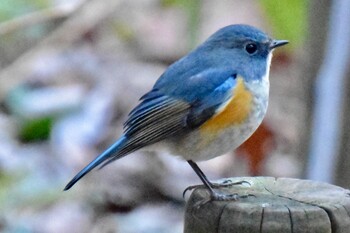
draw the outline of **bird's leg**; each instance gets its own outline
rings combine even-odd
[[[206,188],[208,188],[208,189],[211,194],[214,193],[213,186],[213,184],[208,180],[206,176],[203,172],[194,161],[190,160],[187,161],[192,168],[201,180]],[[188,187],[185,191],[192,189],[193,188],[188,189]]]
[[[244,196],[240,196],[237,194],[227,194],[229,195],[220,194],[214,191],[214,188],[219,187],[221,187],[221,185],[213,184],[208,180],[206,176],[203,172],[194,161],[190,160],[187,161],[192,168],[201,180],[206,188],[209,190],[211,198],[207,201],[214,200],[223,200],[221,201],[230,200],[236,200],[240,197],[246,197]],[[236,184],[241,184],[246,182],[244,181],[240,182],[233,183],[225,184],[223,185],[225,186],[230,186]],[[186,191],[193,189],[194,185],[190,187],[185,189],[184,193],[184,195]]]

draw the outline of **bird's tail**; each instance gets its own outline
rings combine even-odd
[[[126,138],[127,137],[123,136],[121,138],[106,150],[95,159],[78,173],[69,183],[65,186],[64,191],[68,190],[78,181],[89,172],[93,169],[99,165],[104,162],[109,162],[106,160],[114,159],[112,160],[118,159],[124,156],[126,154],[122,154],[118,155],[118,151],[119,151],[123,148],[125,141],[126,143]]]

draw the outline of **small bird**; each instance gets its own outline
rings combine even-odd
[[[216,192],[214,184],[210,182],[195,162],[212,159],[236,148],[252,135],[262,121],[267,110],[269,91],[269,70],[273,49],[289,43],[285,40],[273,40],[263,32],[249,25],[236,24],[224,27],[217,31],[202,44],[188,54],[171,65],[167,69],[158,79],[151,90],[140,98],[140,102],[129,114],[128,118],[124,124],[124,132],[118,140],[78,173],[66,186],[63,190],[68,190],[79,180],[98,165],[104,166],[133,152],[142,148],[149,149],[161,146],[166,148],[173,154],[181,157],[187,161],[209,191],[212,200],[226,200],[238,198]]]

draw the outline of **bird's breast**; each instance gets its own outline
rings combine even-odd
[[[171,149],[173,154],[181,155],[184,159],[198,161],[207,160],[223,154],[238,147],[241,144],[253,133],[260,124],[266,112],[268,103],[269,82],[267,76],[261,80],[245,83],[242,78],[237,78],[237,84],[230,99],[223,104],[211,118],[196,130],[182,137],[172,140],[171,145]]]
[[[243,78],[239,77],[237,79],[237,84],[233,91],[231,98],[218,110],[216,114],[207,121],[200,127],[200,131],[205,133],[208,132],[216,133],[230,126],[242,124],[248,117],[252,109],[253,96],[251,92],[246,88],[244,83]]]

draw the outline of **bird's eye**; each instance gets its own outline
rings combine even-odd
[[[249,43],[245,46],[245,50],[250,54],[252,54],[256,52],[257,50],[257,45],[253,43]]]

